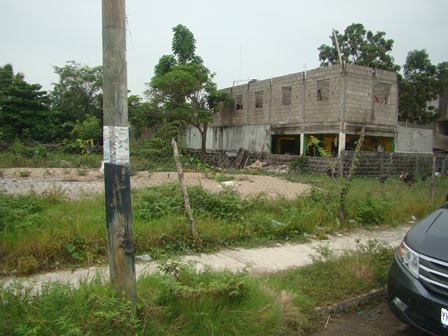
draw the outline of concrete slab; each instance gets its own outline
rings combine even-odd
[[[327,247],[337,255],[349,250],[355,250],[359,243],[366,243],[370,240],[376,240],[392,247],[397,247],[410,227],[404,227],[366,230],[358,230],[350,234],[333,236],[326,240],[312,240],[306,243],[296,244],[278,244],[277,246],[252,249],[239,248],[222,250],[216,253],[206,254],[189,255],[179,258],[185,262],[195,262],[198,271],[207,265],[217,270],[230,270],[235,272],[245,270],[254,274],[279,271],[291,268],[304,266],[312,262],[312,256],[318,255],[317,249],[321,246]],[[35,275],[24,278],[12,277],[1,280],[0,285],[9,286],[19,282],[24,286],[32,288],[35,292],[40,291],[43,285],[52,282],[68,283],[77,286],[80,281],[89,281],[98,276],[105,281],[109,280],[109,271],[107,266],[102,266],[75,270],[76,271],[61,271]],[[138,277],[147,274],[151,274],[158,271],[156,261],[136,262],[136,273]]]

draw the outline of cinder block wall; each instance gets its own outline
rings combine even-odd
[[[381,70],[375,71],[371,68],[347,64],[344,72],[342,65],[336,65],[269,79],[241,85],[226,89],[236,99],[239,95],[242,100],[242,109],[238,110],[234,107],[221,112],[216,117],[213,126],[235,126],[273,124],[305,124],[346,122],[390,126],[397,126],[398,96],[397,82],[395,73]],[[285,104],[283,97],[283,88],[290,88],[291,96],[291,104]],[[261,97],[262,106],[256,107],[256,98],[258,94],[258,105]]]

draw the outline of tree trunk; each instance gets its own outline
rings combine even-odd
[[[204,165],[206,162],[206,143],[207,129],[208,125],[204,124],[203,127],[202,132],[200,129],[201,139],[201,163]]]

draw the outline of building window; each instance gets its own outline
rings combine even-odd
[[[376,82],[374,86],[374,102],[380,104],[389,104],[390,93],[391,85],[386,83],[384,83]]]
[[[255,92],[255,108],[262,108],[263,106],[263,91],[259,91]]]
[[[242,110],[243,108],[243,95],[236,95],[236,110]]]
[[[328,79],[326,80],[317,81],[317,91],[316,98],[317,96],[317,101],[324,101],[329,99],[330,87],[330,82]]]
[[[290,86],[286,86],[288,87],[282,87],[282,105],[291,105],[292,91],[292,87]]]

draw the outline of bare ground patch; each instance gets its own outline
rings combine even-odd
[[[0,170],[0,191],[14,195],[31,193],[40,194],[55,192],[63,193],[68,198],[77,198],[94,193],[100,193],[104,191],[104,182],[103,175],[98,169],[56,168],[9,168]],[[236,175],[229,175],[237,185],[236,191],[243,199],[262,194],[271,198],[283,197],[291,199],[309,191],[311,187],[305,184],[290,182],[278,177],[258,175],[240,174]],[[137,172],[131,179],[131,188],[143,188],[163,185],[169,183],[178,183],[178,176],[176,172]],[[209,191],[218,193],[223,190],[221,183],[205,174],[198,172],[184,172],[186,184],[190,186],[198,185]]]

